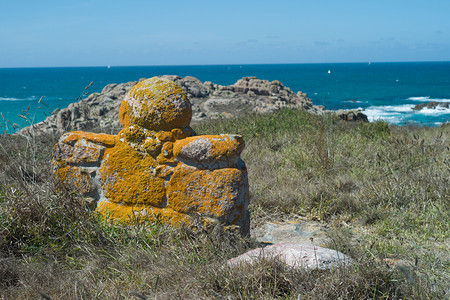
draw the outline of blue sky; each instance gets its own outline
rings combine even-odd
[[[383,61],[450,61],[450,0],[314,0],[202,1],[190,0],[154,1],[129,0],[125,1],[101,0],[42,1],[18,0],[0,0],[0,67],[43,67],[66,66],[173,65],[222,64],[350,62]]]

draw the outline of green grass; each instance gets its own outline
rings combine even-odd
[[[237,133],[244,135],[246,146],[242,156],[248,167],[251,199],[250,209],[252,226],[258,226],[269,220],[288,220],[300,216],[327,223],[329,228],[330,247],[348,253],[356,262],[351,268],[329,271],[294,271],[277,260],[263,261],[252,267],[233,269],[223,267],[225,260],[258,246],[256,241],[243,239],[218,227],[211,232],[177,230],[162,224],[135,224],[129,227],[113,224],[99,218],[79,196],[62,193],[55,190],[50,168],[51,148],[56,141],[55,137],[25,138],[0,135],[0,299],[26,299],[42,297],[48,299],[255,299],[300,299],[445,299],[449,294],[449,177],[449,126],[430,128],[389,126],[385,123],[346,123],[327,116],[316,116],[301,111],[284,110],[275,114],[259,116],[253,115],[233,120],[216,120],[192,126],[200,134]],[[387,263],[386,258],[403,261],[409,268],[394,268]]]

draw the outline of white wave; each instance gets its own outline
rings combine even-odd
[[[417,112],[419,113],[427,115],[435,115],[450,114],[450,108],[442,107],[443,106],[438,106],[435,108],[429,108],[425,107],[419,111]]]
[[[447,108],[439,106],[435,108],[424,108],[420,110],[412,110],[416,106],[412,104],[405,104],[403,105],[395,105],[377,106],[373,106],[363,109],[363,113],[367,115],[369,121],[383,120],[390,123],[396,124],[400,124],[416,115],[439,116],[447,114],[450,114],[450,108]]]
[[[30,96],[32,97],[23,98],[7,97],[0,97],[0,101],[30,101],[35,100],[38,98],[34,96]]]
[[[405,100],[409,100],[411,101],[428,102],[432,102],[430,101],[437,102],[450,102],[450,99],[442,98],[431,98],[428,96],[424,96],[426,97],[410,97]]]
[[[405,100],[418,101],[429,101],[430,97],[428,96],[424,96],[426,97],[410,97]]]
[[[412,104],[405,104],[403,105],[396,105],[376,106],[371,106],[365,110],[374,109],[383,111],[387,113],[408,113],[413,112],[413,108],[416,106]]]
[[[412,107],[415,105],[410,105],[406,106],[402,105],[403,106],[372,106],[367,108],[362,112],[367,116],[369,121],[383,120],[390,123],[396,124],[400,124],[404,118],[405,114],[412,111]]]

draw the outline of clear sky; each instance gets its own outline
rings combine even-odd
[[[0,0],[0,67],[106,66],[230,64],[279,63],[301,63],[391,61],[450,61],[450,0],[248,0],[207,1],[199,0],[129,0],[125,1],[103,0]]]

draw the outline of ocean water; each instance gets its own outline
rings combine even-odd
[[[450,109],[444,108],[416,111],[412,109],[416,104],[433,101],[450,103],[450,62],[410,62],[408,63],[363,63],[240,65],[176,66],[100,67],[40,68],[0,68],[0,110],[4,118],[0,117],[0,134],[7,127],[10,132],[15,123],[20,127],[41,121],[56,108],[62,108],[84,96],[84,88],[92,82],[87,92],[100,92],[105,85],[111,83],[119,83],[166,74],[185,76],[190,75],[204,81],[225,85],[232,84],[244,76],[256,76],[261,79],[278,80],[295,92],[300,91],[307,93],[315,105],[322,105],[331,110],[361,108],[371,121],[380,119],[398,125],[416,124],[427,126],[437,126],[450,121]],[[19,116],[27,114],[27,120]]]

